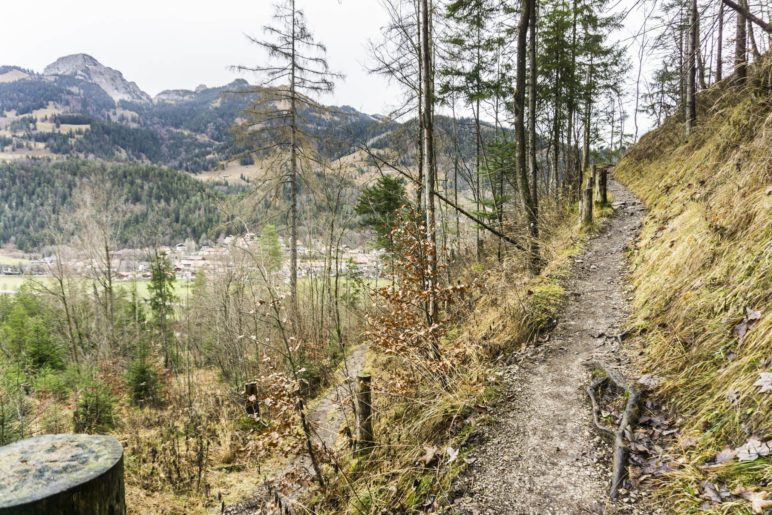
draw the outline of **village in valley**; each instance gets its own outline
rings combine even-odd
[[[248,232],[240,236],[225,236],[216,243],[198,245],[191,238],[172,246],[162,246],[156,249],[121,249],[110,252],[110,257],[117,281],[125,283],[150,281],[151,276],[150,261],[155,253],[168,256],[174,268],[176,281],[190,282],[199,274],[211,277],[236,268],[259,270],[259,235]],[[87,277],[97,264],[94,258],[68,247],[35,254],[22,252],[12,247],[0,248],[0,294],[14,294],[25,281],[32,279],[39,280],[54,276],[58,258],[68,272],[76,276]],[[337,256],[327,256],[321,246],[298,244],[298,276],[313,278],[331,270],[333,275],[356,277],[375,281],[376,286],[381,277],[383,268],[381,260],[385,251],[381,249],[365,249],[342,246]],[[275,274],[282,282],[289,282],[290,273],[288,260],[284,259],[281,267]],[[281,253],[285,258],[289,256],[289,249],[283,239],[279,238]]]

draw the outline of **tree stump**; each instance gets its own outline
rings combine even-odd
[[[372,447],[374,443],[372,421],[372,405],[371,382],[371,376],[367,375],[358,375],[357,406],[358,432],[357,453],[361,455],[369,451]]]
[[[250,383],[246,383],[244,393],[245,410],[247,414],[260,416],[259,400],[257,396],[258,392],[257,383],[254,382]]]
[[[123,450],[121,445],[114,437],[66,434],[40,436],[20,441],[0,448],[0,515],[46,515],[50,514],[67,515],[122,515],[126,513],[125,502],[123,461]]]

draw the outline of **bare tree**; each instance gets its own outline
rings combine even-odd
[[[265,78],[260,86],[278,86],[268,90],[260,89],[256,91],[262,97],[266,95],[282,104],[277,110],[265,110],[260,102],[266,99],[260,97],[247,114],[251,115],[251,129],[272,131],[279,145],[290,152],[287,174],[284,178],[289,187],[290,275],[290,296],[296,322],[298,313],[297,276],[298,252],[298,199],[300,179],[300,159],[305,147],[303,142],[309,135],[304,131],[300,111],[304,108],[320,110],[324,108],[308,96],[333,92],[334,80],[342,76],[330,71],[325,57],[326,47],[315,41],[306,24],[303,11],[297,8],[295,0],[285,0],[275,7],[274,24],[263,27],[266,41],[250,37],[250,41],[266,51],[275,64],[254,67],[238,66],[238,70],[256,72]]]

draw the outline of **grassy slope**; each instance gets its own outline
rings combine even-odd
[[[679,119],[669,119],[662,127],[646,135],[618,165],[614,174],[632,189],[649,208],[640,241],[633,255],[636,315],[633,321],[643,334],[642,368],[665,378],[657,393],[681,420],[682,435],[696,439],[696,445],[674,450],[685,465],[665,479],[661,493],[673,500],[679,512],[699,509],[705,500],[700,498],[699,481],[709,480],[736,490],[739,486],[767,491],[772,472],[769,459],[712,465],[717,452],[726,447],[740,447],[752,434],[766,440],[772,436],[771,394],[754,385],[761,372],[769,372],[772,358],[772,319],[770,315],[772,228],[770,213],[772,195],[772,59],[753,67],[750,86],[743,91],[724,82],[700,94],[698,130],[687,141]],[[761,311],[761,318],[742,339],[733,335],[733,328],[743,320],[746,308]],[[748,504],[731,502],[712,508],[718,512],[748,511]]]

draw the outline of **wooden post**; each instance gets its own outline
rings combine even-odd
[[[587,226],[592,225],[593,213],[593,191],[592,186],[588,185],[584,191],[581,208],[581,213],[582,225]]]
[[[250,415],[260,415],[259,403],[257,396],[258,392],[257,387],[257,383],[251,382],[253,383],[246,383],[244,392],[245,406],[246,413]]]
[[[604,168],[600,170],[599,179],[599,193],[601,206],[606,206],[608,203],[607,192],[608,172],[608,168]]]
[[[360,455],[364,454],[370,450],[374,444],[372,422],[372,404],[371,381],[371,376],[367,375],[359,375],[357,378],[358,382],[357,399],[358,438],[357,445],[357,453]]]
[[[50,514],[73,515],[85,514],[104,515],[122,515],[126,514],[122,446],[115,438],[108,436],[62,434],[58,435],[46,435],[23,440],[0,448],[0,515],[45,515]]]
[[[599,189],[599,179],[598,168],[597,164],[592,164],[592,179],[590,183],[590,187],[592,187],[594,191],[594,196],[598,195]]]

